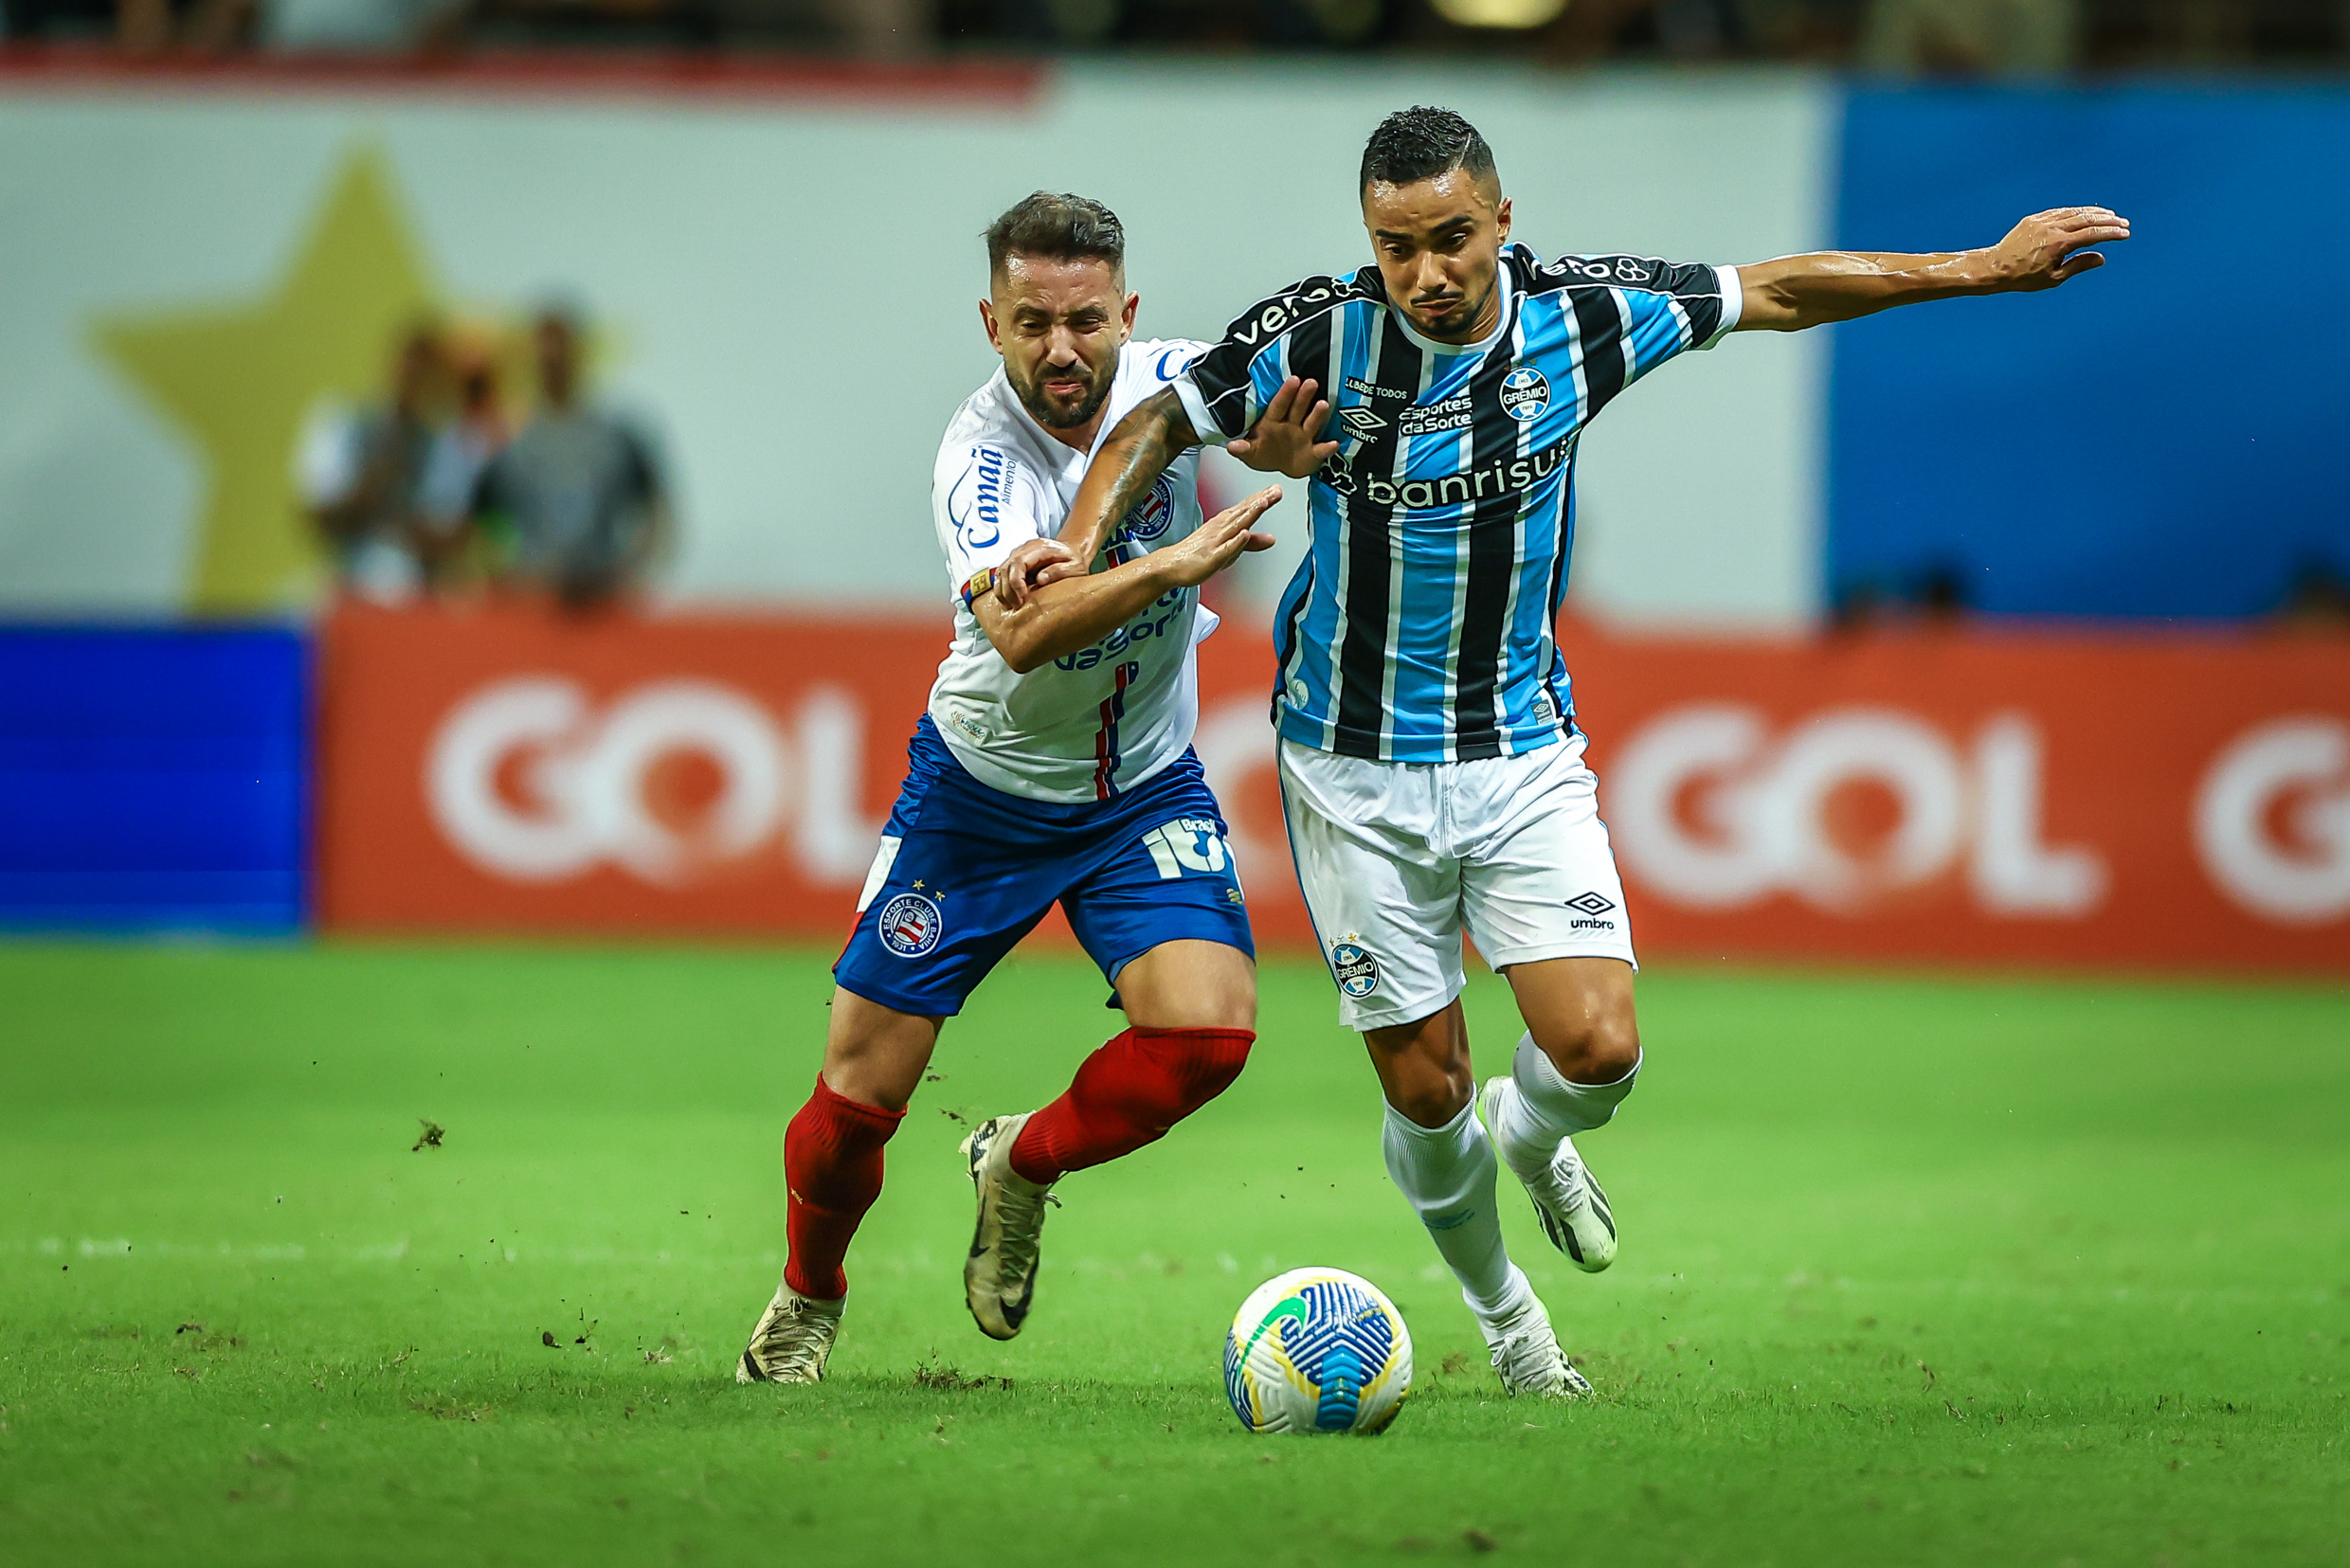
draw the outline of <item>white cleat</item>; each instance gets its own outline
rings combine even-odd
[[[968,1308],[983,1333],[1006,1342],[1018,1336],[1031,1307],[1039,1264],[1041,1229],[1049,1188],[1020,1176],[1010,1165],[1010,1153],[1030,1112],[989,1119],[976,1128],[961,1144],[978,1198],[975,1232],[964,1270]]]
[[[1489,1080],[1480,1098],[1480,1112],[1502,1160],[1521,1179],[1547,1238],[1581,1269],[1591,1273],[1605,1271],[1616,1258],[1618,1233],[1605,1195],[1575,1149],[1571,1138],[1562,1137],[1552,1150],[1518,1145],[1507,1135],[1497,1101],[1517,1090],[1512,1079],[1504,1075]]]
[[[1483,1325],[1491,1351],[1491,1363],[1508,1395],[1578,1399],[1594,1394],[1593,1386],[1574,1368],[1559,1345],[1546,1311],[1537,1300],[1514,1326],[1505,1332]]]
[[[761,1318],[736,1370],[736,1382],[814,1383],[822,1380],[844,1307],[845,1298],[828,1301],[800,1296],[786,1286],[780,1288]]]

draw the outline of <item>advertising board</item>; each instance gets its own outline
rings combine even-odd
[[[2055,638],[1925,630],[1813,641],[1638,640],[1570,623],[1563,634],[1641,951],[1652,956],[1966,961],[2338,971],[2350,966],[2350,666],[2330,646],[2276,639]],[[844,937],[946,633],[943,619],[556,618],[514,608],[389,610],[342,608],[324,630],[318,910],[329,929],[504,930]],[[1202,647],[1201,756],[1224,807],[1260,942],[1274,947],[1314,944],[1284,847],[1267,705],[1272,650],[1257,628],[1230,622]]]

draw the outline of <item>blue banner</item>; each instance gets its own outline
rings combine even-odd
[[[0,628],[0,926],[15,929],[293,931],[307,915],[309,708],[307,639],[285,628],[76,629]]]
[[[2105,205],[2133,220],[2135,238],[2111,249],[2109,265],[2053,293],[1971,299],[1898,312],[1835,330],[1827,579],[1831,597],[1947,595],[1978,610],[2098,617],[2246,618],[2272,612],[2312,579],[2350,586],[2350,490],[2343,482],[2343,430],[2350,425],[2350,313],[2336,267],[2350,240],[2350,94],[2338,90],[2140,88],[2106,90],[1857,90],[1848,100],[1835,241],[1842,249],[1927,251],[1990,243],[2024,214],[2060,206]]]

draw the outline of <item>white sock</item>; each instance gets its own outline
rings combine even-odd
[[[1464,1300],[1482,1322],[1515,1317],[1533,1294],[1524,1275],[1507,1256],[1495,1202],[1497,1163],[1492,1143],[1471,1105],[1443,1127],[1424,1128],[1387,1106],[1383,1142],[1388,1172],[1427,1228],[1441,1255],[1461,1283]]]
[[[1566,1079],[1528,1034],[1522,1036],[1514,1055],[1510,1079],[1495,1101],[1503,1144],[1510,1153],[1512,1168],[1524,1177],[1546,1167],[1562,1138],[1604,1125],[1633,1089],[1639,1068],[1639,1058],[1620,1079],[1602,1085],[1578,1084]]]

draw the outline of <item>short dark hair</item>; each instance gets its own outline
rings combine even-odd
[[[1002,273],[1008,257],[1015,253],[1064,260],[1096,258],[1108,261],[1115,272],[1123,275],[1124,241],[1123,225],[1114,213],[1100,202],[1072,194],[1036,191],[1017,204],[993,222],[985,231],[991,277]]]
[[[1391,113],[1376,128],[1366,143],[1361,165],[1359,190],[1367,190],[1375,182],[1404,186],[1464,169],[1479,183],[1496,179],[1496,165],[1490,147],[1474,127],[1456,112],[1439,107],[1416,106]]]

